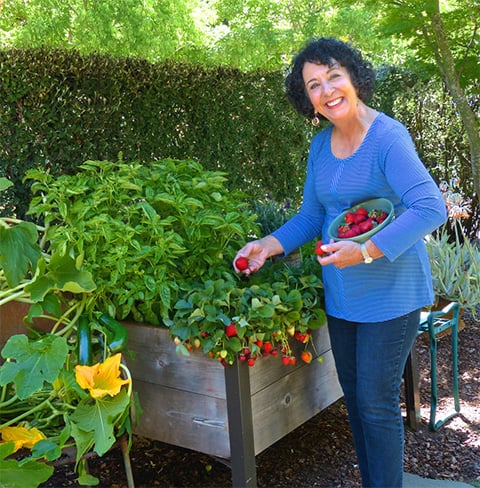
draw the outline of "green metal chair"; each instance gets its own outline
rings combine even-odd
[[[458,380],[458,342],[459,304],[455,302],[451,302],[440,311],[422,312],[418,330],[418,334],[427,333],[429,338],[431,367],[431,398],[429,429],[433,431],[437,431],[446,422],[460,413],[459,389]],[[437,336],[446,329],[451,329],[452,359],[452,366],[453,384],[452,389],[455,411],[440,420],[436,421],[436,412],[438,396],[437,391]]]

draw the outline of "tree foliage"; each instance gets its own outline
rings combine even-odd
[[[50,46],[59,48],[72,47],[83,53],[99,52],[119,56],[129,56],[158,61],[168,58],[185,58],[188,52],[204,46],[205,36],[200,24],[195,21],[197,2],[190,0],[147,0],[140,2],[133,0],[4,0],[0,5],[0,39],[3,46],[30,47]]]
[[[439,75],[449,91],[467,136],[469,149],[471,173],[473,184],[473,190],[478,198],[480,194],[480,140],[478,112],[474,107],[472,101],[473,90],[478,91],[480,82],[478,33],[480,29],[480,0],[399,0],[379,3],[374,0],[364,0],[363,5],[369,7],[377,6],[377,14],[375,21],[380,35],[402,39],[408,46],[412,55],[407,59],[411,68],[426,78]],[[352,0],[346,1],[351,4],[359,2]]]
[[[291,57],[307,39],[316,36],[337,36],[358,46],[379,69],[380,75],[391,74],[401,66],[404,76],[396,76],[397,89],[404,81],[438,79],[446,85],[455,106],[453,116],[461,120],[461,130],[466,132],[469,161],[469,184],[477,198],[480,194],[480,137],[478,129],[478,89],[480,82],[479,56],[480,0],[397,0],[390,2],[371,0],[247,0],[239,2],[235,0],[88,0],[0,0],[0,47],[72,47],[84,54],[101,52],[116,56],[130,56],[156,62],[168,59],[232,67],[243,71],[268,70],[282,70],[289,64]]]

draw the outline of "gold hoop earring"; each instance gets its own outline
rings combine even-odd
[[[315,115],[311,122],[313,126],[317,127],[321,124],[321,120],[319,116],[317,115]]]

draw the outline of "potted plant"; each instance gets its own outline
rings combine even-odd
[[[466,310],[476,317],[480,303],[480,249],[476,243],[466,236],[462,224],[462,220],[470,217],[470,209],[469,200],[464,198],[455,190],[458,183],[454,179],[450,183],[444,182],[440,185],[446,204],[448,213],[448,221],[436,232],[426,237],[426,244],[430,259],[434,291],[437,302],[458,302],[462,310]]]
[[[131,378],[127,367],[121,363],[121,350],[124,345],[113,332],[102,326],[103,315],[87,315],[89,294],[96,289],[91,274],[81,269],[81,257],[76,258],[65,248],[64,252],[48,250],[43,239],[46,229],[32,223],[4,217],[0,219],[0,312],[2,316],[2,342],[6,342],[1,351],[4,362],[0,367],[0,469],[3,483],[12,487],[35,486],[47,480],[53,473],[52,463],[63,455],[65,449],[74,448],[79,484],[96,484],[97,480],[86,472],[85,456],[90,451],[104,455],[121,436],[130,434]],[[46,319],[48,327],[41,329],[35,327],[38,318]],[[0,179],[0,190],[8,187],[10,183],[5,179]],[[11,305],[19,309],[19,313],[5,313]],[[21,327],[19,322],[25,314],[25,327]],[[3,337],[4,330],[9,331],[9,337]],[[97,336],[97,343],[91,338]]]

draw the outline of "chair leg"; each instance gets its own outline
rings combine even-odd
[[[453,383],[452,390],[454,401],[455,411],[442,419],[436,422],[436,412],[438,396],[437,395],[437,341],[435,327],[433,317],[429,318],[430,355],[431,359],[431,402],[429,426],[429,430],[436,431],[449,420],[459,414],[460,410],[458,375],[458,304],[454,312],[454,318],[450,321],[451,333],[452,347],[451,351],[452,355],[452,367]]]
[[[436,369],[437,361],[437,339],[435,333],[430,331],[430,351],[431,373],[431,393],[430,397],[431,403],[430,407],[430,411],[429,430],[435,430],[435,424],[437,401],[437,367]]]
[[[453,385],[453,394],[454,398],[455,410],[457,414],[460,412],[459,387],[458,374],[458,320],[452,325],[452,363]]]

